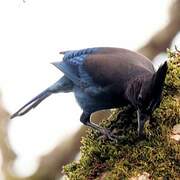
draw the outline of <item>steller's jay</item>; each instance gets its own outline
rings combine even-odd
[[[64,55],[63,60],[59,62],[51,63],[64,73],[64,76],[52,85],[35,97],[10,117],[12,118],[23,115],[41,103],[47,97],[54,93],[65,92],[74,92],[76,99],[83,112],[79,120],[84,124],[99,131],[111,139],[113,139],[110,131],[90,121],[90,115],[94,112],[99,110],[123,107],[121,106],[129,105],[137,110],[138,130],[138,134],[139,136],[143,134],[144,124],[145,122],[155,109],[160,104],[162,91],[167,69],[167,61],[155,72],[152,62],[144,56],[135,52],[126,49],[118,48],[108,48],[102,47],[98,48],[89,48],[80,50],[59,52]]]

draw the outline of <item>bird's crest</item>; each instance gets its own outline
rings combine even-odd
[[[167,62],[166,61],[163,65],[161,65],[155,74],[153,80],[153,96],[158,98],[161,94],[162,92],[165,79],[168,67]]]
[[[148,80],[147,78],[142,84],[142,78],[138,79],[139,78],[133,79],[133,83],[130,83],[130,88],[128,91],[128,95],[130,100],[134,105],[139,107],[140,108],[146,108],[145,104],[144,104],[146,101],[149,102],[148,108],[148,111],[152,111],[156,108],[160,101],[164,83],[168,67],[167,64],[167,62],[164,63],[164,64],[160,66],[156,73],[154,74],[152,78]]]

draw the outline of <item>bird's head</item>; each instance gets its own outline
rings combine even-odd
[[[164,83],[168,67],[167,66],[167,62],[164,63],[164,64],[160,66],[158,70],[151,76],[147,76],[139,78],[130,84],[129,88],[127,91],[129,101],[131,102],[133,106],[137,109],[139,118],[140,124],[141,127],[138,127],[139,131],[143,131],[142,130],[144,126],[144,123],[149,117],[152,113],[159,105],[161,101],[161,97]]]
[[[137,96],[137,100],[136,104],[137,108],[141,110],[144,113],[148,115],[152,114],[153,111],[159,106],[163,89],[165,79],[168,67],[167,64],[167,62],[164,63],[164,64],[160,66],[156,73],[151,77],[146,79],[143,79],[139,89],[139,92]]]

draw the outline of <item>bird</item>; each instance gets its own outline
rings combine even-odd
[[[11,119],[25,114],[37,106],[45,99],[51,95],[57,93],[64,93],[73,92],[77,102],[83,111],[80,117],[80,120],[83,124],[96,130],[110,139],[114,139],[112,132],[108,129],[101,126],[91,121],[91,114],[97,111],[114,108],[119,108],[125,106],[129,106],[135,109],[137,113],[137,130],[138,136],[143,136],[144,132],[144,125],[154,111],[160,104],[162,95],[163,88],[168,66],[166,61],[156,71],[150,59],[139,53],[128,49],[111,47],[97,47],[91,48],[76,50],[63,51],[59,53],[63,55],[62,61],[52,63],[55,67],[62,71],[63,75],[60,79],[43,91],[23,106],[11,116]]]

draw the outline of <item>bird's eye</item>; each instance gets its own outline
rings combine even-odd
[[[138,99],[138,103],[142,103],[143,99],[141,94],[139,95],[137,101]]]

